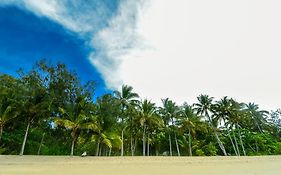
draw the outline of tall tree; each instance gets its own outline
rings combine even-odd
[[[79,96],[75,102],[76,103],[70,104],[66,107],[68,108],[59,108],[62,116],[61,118],[57,118],[56,117],[55,122],[58,126],[62,126],[70,130],[72,139],[71,146],[71,150],[70,155],[72,156],[74,153],[74,149],[75,143],[81,131],[81,130],[86,129],[95,131],[99,132],[100,131],[100,127],[98,123],[93,115],[91,115],[90,106],[90,105],[85,99],[82,95],[80,98]]]
[[[183,116],[180,118],[181,130],[185,131],[187,128],[188,132],[188,144],[189,156],[192,156],[192,135],[195,135],[195,123],[198,123],[199,121],[199,119],[194,112],[192,106],[190,106],[186,104],[183,104],[185,105],[181,108],[180,113]]]
[[[21,88],[18,80],[8,75],[0,75],[0,95],[1,93],[0,100],[0,144],[5,124],[14,118],[18,116],[20,111],[16,109],[19,108],[19,103],[21,92]]]
[[[212,100],[213,102],[213,97],[209,97],[208,95],[201,95],[197,98],[199,102],[200,103],[196,103],[195,106],[198,114],[202,115],[206,117],[209,123],[209,124],[213,131],[215,135],[215,136],[220,148],[225,156],[227,156],[227,154],[224,146],[219,137],[217,132],[217,128],[214,127],[212,118],[209,113],[212,111],[213,107]]]
[[[114,93],[116,97],[119,101],[121,105],[121,114],[120,118],[121,122],[122,125],[125,125],[125,121],[129,119],[126,118],[128,117],[125,112],[125,110],[131,107],[136,105],[138,102],[139,95],[137,93],[133,92],[133,88],[132,87],[127,85],[123,85],[121,89],[121,91],[115,91]],[[121,138],[122,142],[121,151],[121,156],[125,155],[124,154],[124,131],[126,127],[124,126],[121,129]],[[132,122],[132,120],[130,117],[129,121]]]
[[[252,124],[253,123],[256,125],[252,128],[254,129],[257,128],[257,130],[261,133],[265,132],[263,131],[263,127],[267,125],[266,117],[269,113],[269,112],[264,110],[260,110],[258,105],[254,103],[247,103],[249,104],[244,104],[244,108],[246,112],[247,111],[252,120]]]
[[[177,131],[178,127],[176,126],[178,115],[179,109],[173,101],[168,98],[164,99],[162,99],[163,106],[164,107],[160,109],[161,113],[163,116],[164,121],[168,131],[169,140],[170,156],[172,156],[172,146],[171,135],[171,131],[173,132],[175,140],[177,152],[178,156],[180,156],[180,152],[179,147],[177,136]]]
[[[37,67],[34,67],[28,74],[24,74],[22,71],[20,75],[24,90],[23,101],[22,99],[21,104],[23,107],[21,113],[21,115],[25,118],[27,125],[20,153],[20,155],[23,155],[24,153],[26,143],[28,134],[32,123],[36,122],[44,117],[48,116],[50,112],[51,99],[49,97],[46,88],[45,80],[37,69]]]
[[[163,127],[164,125],[163,120],[158,116],[156,112],[156,108],[155,104],[145,99],[140,105],[139,108],[139,112],[138,121],[139,121],[141,126],[143,129],[143,151],[143,156],[147,155],[146,154],[146,150],[147,150],[149,156],[149,133],[150,135],[149,131],[156,126],[157,127]],[[146,141],[148,141],[147,146],[148,144],[148,148],[146,149]]]

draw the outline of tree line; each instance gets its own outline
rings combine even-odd
[[[171,156],[213,156],[218,155],[229,156],[268,155],[281,154],[281,110],[267,111],[260,109],[256,103],[241,103],[232,98],[226,96],[217,101],[209,95],[198,95],[196,103],[192,104],[185,103],[180,106],[168,98],[162,100],[162,106],[156,106],[153,102],[146,99],[141,99],[131,86],[123,85],[120,91],[116,91],[94,98],[97,85],[93,80],[82,84],[75,72],[69,70],[63,63],[52,64],[42,59],[28,72],[18,70],[18,76],[14,77],[6,74],[0,74],[0,154],[9,154],[66,155],[79,155],[85,151],[90,155],[99,156],[156,156],[160,155]]]

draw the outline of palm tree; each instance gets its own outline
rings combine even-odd
[[[148,144],[147,142],[148,147],[147,150],[149,156],[149,133],[148,131],[155,127],[157,128],[162,127],[163,127],[164,123],[162,119],[157,115],[156,110],[155,104],[145,99],[140,105],[139,107],[139,111],[138,120],[140,124],[143,129],[143,156],[145,156],[146,152],[146,138],[148,138]],[[147,134],[148,136],[145,135]]]
[[[221,119],[224,121],[224,125],[229,128],[230,132],[228,133],[228,137],[229,137],[236,155],[240,156],[240,151],[237,142],[236,133],[235,135],[234,129],[238,131],[239,136],[239,140],[243,151],[244,156],[246,156],[246,152],[244,146],[240,130],[241,126],[240,127],[240,122],[244,120],[245,122],[246,112],[242,110],[241,105],[241,104],[237,102],[231,98],[232,99],[225,97],[218,101],[215,105],[215,112],[216,118],[217,120]],[[231,132],[234,138],[234,143],[231,136]]]
[[[194,135],[195,133],[195,122],[193,122],[196,117],[197,119],[197,117],[194,112],[192,108],[193,107],[186,104],[182,107],[182,108],[180,112],[181,115],[183,115],[183,117],[181,117],[180,122],[181,126],[181,130],[185,130],[188,129],[188,140],[189,156],[192,156],[192,142],[191,135]]]
[[[75,103],[69,105],[64,108],[59,108],[62,118],[55,118],[55,122],[58,126],[62,126],[71,131],[72,142],[71,147],[71,151],[70,155],[72,156],[74,152],[74,149],[75,143],[78,137],[81,130],[85,129],[92,130],[98,132],[100,131],[100,127],[98,123],[94,118],[94,116],[90,114],[89,109],[90,108],[89,104],[85,101],[84,97],[78,97]]]
[[[37,71],[33,70],[28,74],[23,76],[21,81],[23,97],[22,98],[19,102],[22,107],[21,114],[23,116],[24,116],[27,123],[27,127],[26,128],[24,137],[21,148],[20,155],[23,155],[25,148],[26,143],[28,134],[31,126],[33,122],[37,122],[37,121],[49,116],[50,114],[51,107],[52,101],[49,97],[45,85],[45,81]]]
[[[96,133],[92,136],[92,140],[96,142],[97,142],[96,156],[100,155],[101,150],[100,148],[100,144],[102,144],[106,146],[106,148],[109,148],[109,153],[107,154],[111,155],[111,152],[113,147],[121,149],[121,144],[122,144],[120,136],[116,134],[117,132],[117,124],[119,111],[119,107],[118,100],[110,94],[106,94],[99,98],[98,98],[95,105],[96,109],[95,110],[100,127],[101,125],[100,131]]]
[[[213,102],[213,97],[209,97],[208,95],[201,95],[197,97],[198,101],[200,102],[195,104],[195,110],[198,112],[196,113],[202,115],[206,117],[209,123],[209,124],[213,131],[215,135],[215,136],[220,148],[225,156],[227,156],[227,154],[225,150],[225,148],[219,137],[216,129],[213,124],[213,121],[209,113],[210,112],[212,111],[213,107],[212,100]]]
[[[0,95],[1,93],[0,100],[0,143],[1,141],[1,140],[4,128],[4,125],[11,120],[19,115],[20,111],[16,109],[19,105],[19,99],[20,91],[19,87],[20,88],[18,80],[17,80],[12,77],[8,75],[0,75]]]
[[[247,113],[248,111],[249,116],[251,117],[253,122],[257,128],[260,133],[261,133],[265,132],[263,130],[263,126],[266,126],[267,122],[265,118],[266,118],[266,116],[270,113],[267,111],[263,110],[259,110],[259,106],[257,104],[253,103],[250,103],[242,105],[244,106],[244,109]]]
[[[165,98],[167,99],[162,99],[163,107],[164,108],[160,108],[160,112],[162,115],[165,122],[165,124],[168,130],[169,141],[170,155],[171,157],[172,155],[172,148],[171,133],[170,135],[171,130],[173,130],[175,139],[176,147],[178,156],[180,156],[180,152],[179,147],[177,136],[175,131],[176,129],[176,121],[178,117],[179,108],[176,105],[173,101],[169,100],[169,98]]]
[[[139,96],[138,94],[133,92],[133,88],[132,87],[127,85],[123,85],[121,89],[121,91],[115,91],[114,93],[116,97],[119,101],[121,105],[121,123],[124,125],[124,122],[126,119],[126,117],[125,110],[129,108],[133,108],[138,102],[137,98],[139,98]],[[124,126],[123,127],[121,133],[122,146],[121,147],[121,156],[125,155],[124,154],[124,134],[125,126]],[[128,116],[130,117],[129,120],[131,126],[133,121],[133,120],[131,117],[131,115]],[[133,154],[132,146],[133,147],[131,144],[131,148],[132,154]],[[132,144],[132,136],[131,138],[131,142]]]
[[[5,104],[1,103],[0,106],[0,143],[1,141],[1,140],[3,132],[4,126],[8,121],[12,120],[12,119],[17,117],[19,113],[14,106],[11,105],[5,106]]]

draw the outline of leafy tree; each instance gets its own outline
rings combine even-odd
[[[196,108],[195,109],[197,110],[197,114],[204,115],[207,119],[211,128],[213,128],[213,133],[214,131],[215,136],[220,148],[225,156],[227,156],[227,154],[225,148],[218,135],[217,129],[214,127],[212,118],[211,117],[209,113],[213,110],[213,105],[212,103],[213,97],[209,97],[208,95],[201,95],[197,98],[198,100],[200,102],[195,104]]]
[[[132,87],[127,85],[123,85],[121,89],[121,91],[115,91],[114,93],[117,99],[118,99],[121,106],[121,117],[120,115],[121,124],[124,125],[126,120],[129,120],[130,124],[131,125],[132,125],[133,119],[131,118],[127,119],[127,116],[132,116],[130,115],[126,115],[125,110],[132,108],[138,104],[138,100],[136,99],[140,96],[137,93],[133,92],[133,88]],[[125,155],[124,154],[124,131],[126,127],[124,126],[122,127],[121,136],[122,141],[121,152],[121,156]],[[134,152],[132,150],[130,151]],[[132,143],[132,141],[130,142]],[[132,145],[131,146],[132,149]]]
[[[91,115],[90,110],[90,105],[85,99],[85,97],[81,96],[79,97],[78,97],[74,103],[68,105],[67,108],[59,108],[60,112],[61,112],[62,118],[57,118],[56,117],[55,122],[58,126],[62,126],[70,130],[72,139],[71,154],[70,152],[71,157],[74,153],[74,149],[75,143],[81,131],[81,130],[86,129],[95,131],[99,132],[100,131],[100,127],[98,123],[95,119],[93,115]]]
[[[0,75],[0,94],[1,92],[0,101],[0,144],[5,124],[11,120],[15,118],[19,115],[19,111],[17,109],[19,106],[18,102],[20,94],[20,90],[19,81],[16,79],[8,75]]]
[[[147,155],[146,154],[146,150],[148,151],[148,156],[149,154],[149,139],[146,139],[150,137],[148,136],[145,135],[150,134],[148,131],[150,130],[151,132],[154,128],[155,130],[155,125],[158,129],[158,127],[163,127],[164,124],[162,119],[157,115],[156,110],[155,104],[147,100],[145,100],[140,104],[139,109],[138,121],[139,121],[141,126],[143,129],[143,156]],[[148,141],[147,146],[148,144],[148,148],[146,149],[146,141]]]

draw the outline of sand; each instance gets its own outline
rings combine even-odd
[[[50,156],[0,156],[0,175],[78,175],[82,174],[87,175],[169,175],[237,175],[281,175],[281,156],[240,157],[88,157]]]

